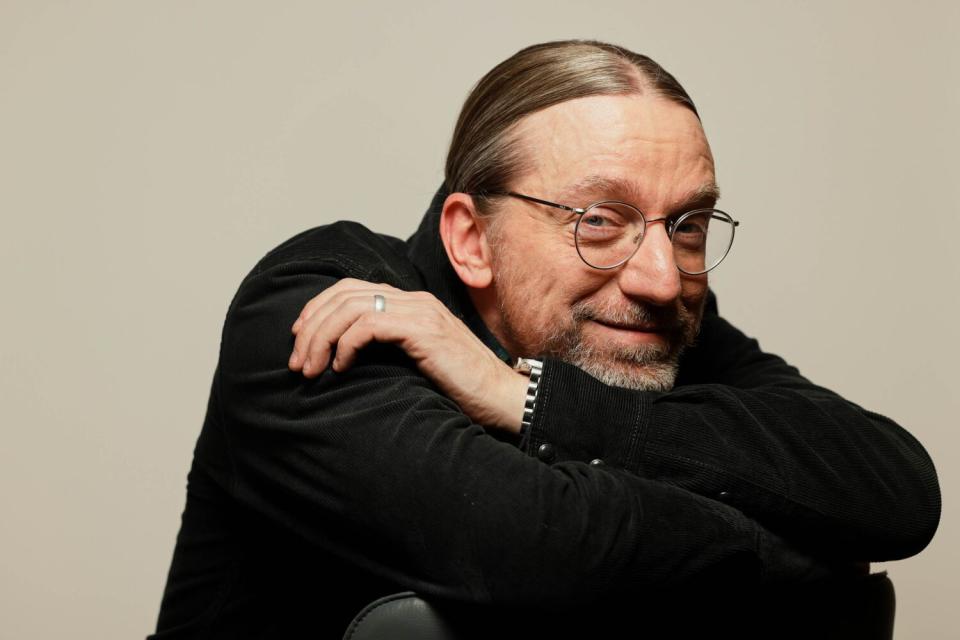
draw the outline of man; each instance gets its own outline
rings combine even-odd
[[[492,70],[472,91],[457,122],[444,180],[419,229],[407,243],[344,222],[303,232],[268,253],[242,283],[227,315],[206,421],[195,451],[185,510],[155,637],[338,637],[365,602],[408,588],[438,601],[475,604],[497,614],[500,633],[561,633],[573,622],[623,616],[640,632],[692,632],[686,611],[697,612],[705,629],[771,634],[753,619],[779,620],[781,638],[809,612],[807,595],[859,579],[867,562],[907,557],[927,545],[939,521],[939,491],[931,460],[902,428],[813,384],[718,317],[706,275],[729,251],[737,222],[719,209],[712,157],[692,102],[676,80],[650,59],[601,42],[558,42],[526,48]],[[507,363],[527,359],[518,372]]]

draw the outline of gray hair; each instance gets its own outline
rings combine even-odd
[[[444,183],[449,193],[460,192],[478,195],[475,201],[481,215],[488,213],[488,198],[483,195],[506,191],[510,182],[525,170],[525,157],[512,128],[527,115],[565,101],[594,95],[640,94],[649,91],[697,112],[692,100],[676,79],[651,58],[608,43],[589,40],[565,40],[534,45],[521,50],[495,67],[480,80],[466,99],[455,128],[446,162]]]

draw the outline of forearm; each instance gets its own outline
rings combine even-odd
[[[666,394],[635,392],[605,386],[571,366],[548,360],[534,424],[520,444],[543,461],[605,459],[617,468],[688,489],[705,497],[723,500],[808,548],[850,560],[879,560],[907,556],[920,550],[931,537],[939,518],[939,496],[935,472],[923,448],[899,426],[809,382],[778,357],[762,352],[757,344],[721,319],[711,296],[704,315],[697,346],[684,354],[676,391]],[[320,361],[311,376],[324,369],[326,346],[339,341],[349,355],[361,344],[382,340],[400,345],[421,371],[469,416],[490,428],[516,432],[526,391],[523,378],[511,371],[433,296],[408,294],[390,286],[345,280],[316,296],[302,313],[310,328],[297,334],[298,352],[316,345]],[[371,313],[368,302],[373,293],[389,296],[405,313]],[[341,300],[333,312],[325,311],[326,304]],[[354,309],[368,313],[361,322]]]
[[[396,348],[381,346],[369,348],[346,374],[327,372],[309,381],[285,368],[290,339],[275,330],[297,306],[302,279],[267,273],[251,278],[233,303],[224,332],[217,396],[231,463],[220,479],[238,502],[305,539],[403,585],[430,594],[480,602],[557,603],[598,598],[604,594],[692,584],[720,575],[752,582],[805,579],[826,570],[806,557],[794,564],[778,564],[787,553],[770,549],[770,536],[738,510],[686,490],[623,470],[597,468],[575,461],[549,465],[493,438],[436,391]]]
[[[732,384],[689,384],[666,394],[636,392],[605,386],[569,364],[548,360],[545,366],[534,421],[521,447],[533,456],[545,442],[555,449],[556,460],[599,458],[644,477],[657,479],[727,503],[804,547],[850,560],[884,560],[908,556],[921,550],[931,538],[939,519],[939,492],[934,468],[922,446],[902,428],[882,416],[867,412],[829,391],[811,384],[778,358],[747,349],[745,362],[720,362],[712,376],[725,378]]]
[[[417,389],[377,380],[366,387],[355,380],[341,381],[362,394],[357,405],[343,405],[350,418],[327,420],[301,431],[264,418],[263,404],[229,412],[235,474],[232,490],[238,500],[281,526],[408,588],[434,595],[477,602],[558,604],[596,600],[607,594],[687,587],[709,580],[742,580],[746,584],[802,580],[824,574],[827,568],[784,545],[735,509],[680,488],[623,471],[574,462],[546,465],[495,439],[454,410],[424,395],[395,416],[386,416],[382,399],[409,395]]]

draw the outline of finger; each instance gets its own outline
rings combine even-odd
[[[380,312],[366,312],[345,330],[337,342],[337,351],[332,366],[334,371],[341,372],[346,370],[355,362],[358,351],[371,342],[391,343],[413,339],[418,329],[418,323],[410,320],[417,318],[417,312],[410,313],[412,308],[408,306],[402,311],[398,310],[390,315]]]
[[[310,318],[318,309],[329,303],[330,299],[335,297],[340,293],[357,287],[364,283],[362,281],[350,278],[345,278],[338,281],[309,300],[303,308],[297,318],[292,327],[293,334],[296,334],[306,320]]]
[[[309,300],[301,311],[294,323],[292,329],[294,333],[297,333],[305,320],[309,318],[319,309],[330,302],[330,300],[344,293],[363,288],[378,287],[387,287],[390,285],[380,284],[376,284],[353,278],[343,278]]]
[[[401,294],[405,292],[385,284],[375,284],[353,279],[346,279],[337,283],[309,301],[294,326],[295,341],[287,366],[297,372],[306,361],[307,349],[317,331],[322,327],[331,313],[343,305],[348,299],[358,297],[366,299],[373,305],[373,296],[390,291]]]
[[[295,338],[288,365],[292,370],[300,370],[303,366],[307,365],[306,358],[308,348],[317,332],[318,332],[327,313],[322,312],[320,313],[315,313],[301,322]]]
[[[401,290],[385,283],[373,283],[352,278],[344,278],[309,300],[299,314],[292,327],[292,332],[295,336],[300,330],[305,322],[319,310],[336,298],[346,293],[355,292],[359,290],[371,290],[375,293],[382,289],[397,292]]]
[[[323,331],[327,318],[344,304],[342,299],[333,298],[327,300],[325,304],[319,307],[308,317],[301,319],[288,364],[292,370],[303,370],[305,374],[312,369],[317,368],[318,343],[318,337]],[[311,351],[315,354],[311,358]]]
[[[303,345],[295,347],[304,358],[303,374],[308,377],[313,377],[325,369],[332,353],[332,349],[344,332],[365,313],[373,312],[371,300],[364,295],[341,300],[339,303],[319,311],[307,321],[305,328],[297,338]]]
[[[366,313],[345,331],[337,342],[337,349],[332,366],[335,371],[343,371],[354,363],[358,351],[372,341],[398,344],[409,357],[421,364],[423,360],[433,354],[453,335],[463,332],[480,350],[487,350],[486,346],[432,294],[421,292],[409,292],[403,297],[388,302],[388,313]]]
[[[309,334],[309,341],[303,348],[304,363],[302,371],[308,378],[317,375],[325,369],[332,354],[333,345],[337,344],[341,337],[351,326],[367,316],[372,315],[383,321],[387,312],[376,312],[372,307],[372,296],[367,292],[344,299],[332,312],[325,309],[317,312],[307,323],[297,339],[306,341]],[[408,298],[389,298],[390,317],[395,318],[400,315],[406,315],[417,313],[422,304]]]

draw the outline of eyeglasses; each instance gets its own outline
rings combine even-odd
[[[576,208],[513,192],[496,193],[486,192],[486,196],[509,196],[571,212],[579,216],[575,229],[575,243],[578,254],[588,266],[603,270],[613,269],[627,262],[637,251],[644,237],[648,224],[662,222],[671,241],[676,265],[681,272],[690,275],[702,275],[718,266],[730,251],[738,222],[721,210],[709,208],[692,210],[675,217],[667,217],[647,220],[637,207],[623,202],[610,200],[593,203],[585,208]]]

